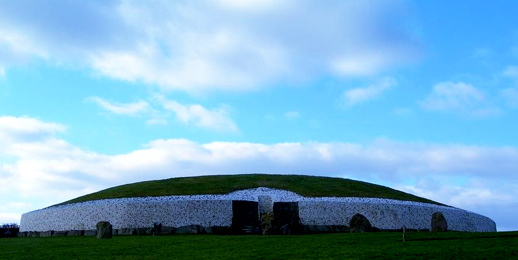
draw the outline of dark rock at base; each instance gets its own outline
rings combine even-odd
[[[147,228],[136,228],[135,231],[136,235],[142,235],[151,234],[147,232]]]
[[[53,232],[52,236],[57,237],[67,236],[67,231],[57,231]]]
[[[200,228],[199,233],[204,234],[212,234],[212,228],[210,227],[206,227],[200,226]]]
[[[42,237],[48,237],[53,236],[51,235],[55,232],[53,231],[46,231],[44,232],[40,232],[39,236]]]
[[[176,233],[181,234],[198,234],[199,232],[199,226],[195,225],[191,225],[189,226],[185,226],[179,227],[176,231]]]
[[[118,230],[118,235],[135,235],[137,234],[137,230],[134,228],[121,228],[119,229]]]
[[[230,234],[230,229],[229,227],[219,226],[213,226],[212,228],[211,226],[212,234],[214,234],[225,235]]]
[[[349,232],[350,230],[351,229],[347,226],[343,225],[328,225],[330,226],[322,225],[304,225],[303,227],[304,233],[308,234],[313,233],[334,233]]]
[[[368,219],[364,216],[360,214],[356,214],[351,218],[350,225],[350,232],[354,233],[359,232],[370,232],[372,228],[372,226]]]
[[[161,230],[161,234],[163,235],[167,235],[174,234],[176,232],[176,228],[174,227],[163,226]]]
[[[98,222],[96,226],[97,230],[97,238],[100,239],[112,238],[112,226],[109,222],[105,221],[100,221],[102,222]]]
[[[114,236],[118,235],[118,229],[113,229],[112,227],[112,236]]]
[[[17,235],[17,237],[27,237],[27,233],[29,232],[18,232]]]
[[[40,232],[38,232],[32,231],[28,233],[27,236],[28,237],[40,237]]]
[[[97,232],[96,230],[85,230],[84,232],[84,236],[96,236]]]
[[[84,236],[85,232],[84,230],[71,230],[69,231],[68,231],[66,235],[69,236]]]
[[[444,216],[441,212],[436,212],[432,214],[431,225],[431,231],[434,232],[444,232],[448,230],[448,227],[447,222]]]

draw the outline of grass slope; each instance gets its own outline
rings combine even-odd
[[[104,199],[134,197],[164,196],[175,195],[218,194],[226,194],[234,191],[259,187],[266,187],[287,190],[291,191],[303,196],[312,197],[365,197],[382,198],[430,203],[442,205],[436,202],[386,187],[369,183],[354,180],[338,178],[297,175],[242,174],[244,175],[226,175],[174,178],[161,180],[140,182],[113,187],[101,191],[76,198],[57,205]]]
[[[186,235],[158,236],[116,236],[111,239],[98,240],[94,237],[60,237],[0,239],[1,252],[0,258],[5,259],[518,259],[518,232],[494,233],[475,233],[453,232],[438,233],[422,232],[408,233],[404,243],[400,233],[385,232],[381,233],[353,233],[321,234],[298,236],[250,236]]]

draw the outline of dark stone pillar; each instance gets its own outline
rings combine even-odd
[[[436,212],[432,214],[431,225],[431,231],[434,232],[445,232],[449,229],[448,228],[447,222],[444,216],[441,212]]]
[[[112,238],[112,226],[109,222],[105,221],[100,221],[102,222],[98,222],[96,226],[97,230],[97,238],[99,239]]]

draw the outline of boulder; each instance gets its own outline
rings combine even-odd
[[[354,233],[359,232],[370,232],[372,228],[372,226],[368,219],[364,216],[358,213],[353,216],[350,221],[350,232]]]
[[[434,232],[444,232],[448,230],[448,227],[447,222],[444,216],[441,212],[436,212],[432,214],[431,225],[431,231]]]
[[[27,233],[29,232],[18,232],[17,235],[17,237],[27,237]]]
[[[97,238],[100,239],[112,238],[112,225],[107,221],[101,221],[96,224],[97,232]]]

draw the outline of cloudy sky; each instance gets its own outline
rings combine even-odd
[[[518,83],[518,1],[488,1],[330,1],[281,0],[147,1],[0,0],[0,223],[19,222],[21,214],[109,187],[139,181],[185,176],[248,173],[304,174],[350,178],[384,185],[485,215],[495,220],[499,230],[518,230]]]

